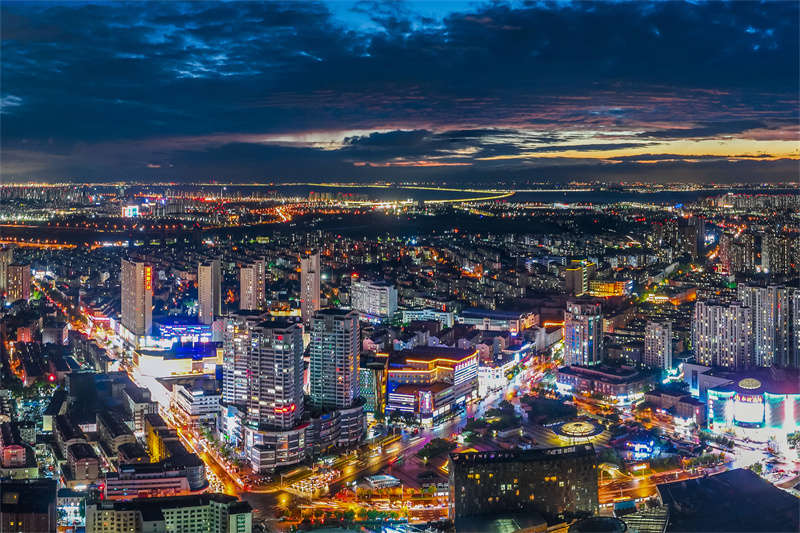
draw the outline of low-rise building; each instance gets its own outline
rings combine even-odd
[[[181,457],[171,457],[157,463],[146,463],[121,465],[117,472],[105,474],[104,493],[106,500],[127,500],[135,498],[148,498],[174,496],[182,496],[204,492],[208,489],[209,484],[206,478],[204,463],[196,454],[188,454]]]
[[[191,496],[134,499],[130,501],[96,500],[86,501],[86,533],[126,533],[132,530],[152,532],[166,531],[185,532],[202,531],[212,533],[252,533],[252,507],[246,502],[240,501],[237,497],[214,493]]]
[[[77,443],[69,446],[67,450],[67,462],[71,476],[67,478],[67,487],[74,488],[78,485],[87,485],[95,481],[99,478],[99,459],[94,450],[89,444],[83,443]]]
[[[570,365],[558,369],[556,382],[559,389],[566,392],[575,392],[596,393],[615,398],[624,402],[641,397],[646,390],[655,387],[661,375],[661,369],[639,369],[626,365],[615,367],[604,365],[587,366],[581,365]]]
[[[705,424],[706,418],[706,404],[692,397],[687,393],[671,391],[666,389],[656,389],[645,393],[645,401],[651,404],[656,408],[678,419],[684,423],[694,423],[701,427]]]

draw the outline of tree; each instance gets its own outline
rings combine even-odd
[[[397,424],[403,419],[404,415],[398,408],[397,410],[396,410],[390,414],[389,419],[389,423],[392,424]]]

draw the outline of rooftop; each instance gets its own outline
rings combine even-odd
[[[795,531],[800,530],[800,505],[797,498],[773,485],[748,469],[737,469],[704,478],[657,485],[659,496],[663,503],[670,506],[670,522],[667,531],[675,532],[724,531],[729,533]]]
[[[545,461],[569,457],[595,457],[595,450],[593,444],[581,444],[573,446],[541,449],[486,452],[476,452],[450,453],[450,459],[454,464],[474,464]]]

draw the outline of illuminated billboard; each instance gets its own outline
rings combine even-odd
[[[737,424],[748,425],[762,425],[764,420],[764,409],[763,396],[759,395],[747,395],[737,394],[734,403],[734,418]]]

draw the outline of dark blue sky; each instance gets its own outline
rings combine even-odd
[[[473,180],[778,181],[798,180],[799,11],[797,2],[560,2],[475,3],[471,2],[111,3],[20,3],[2,2],[2,37],[0,141],[3,181],[218,181],[231,182],[429,180],[453,182]]]

